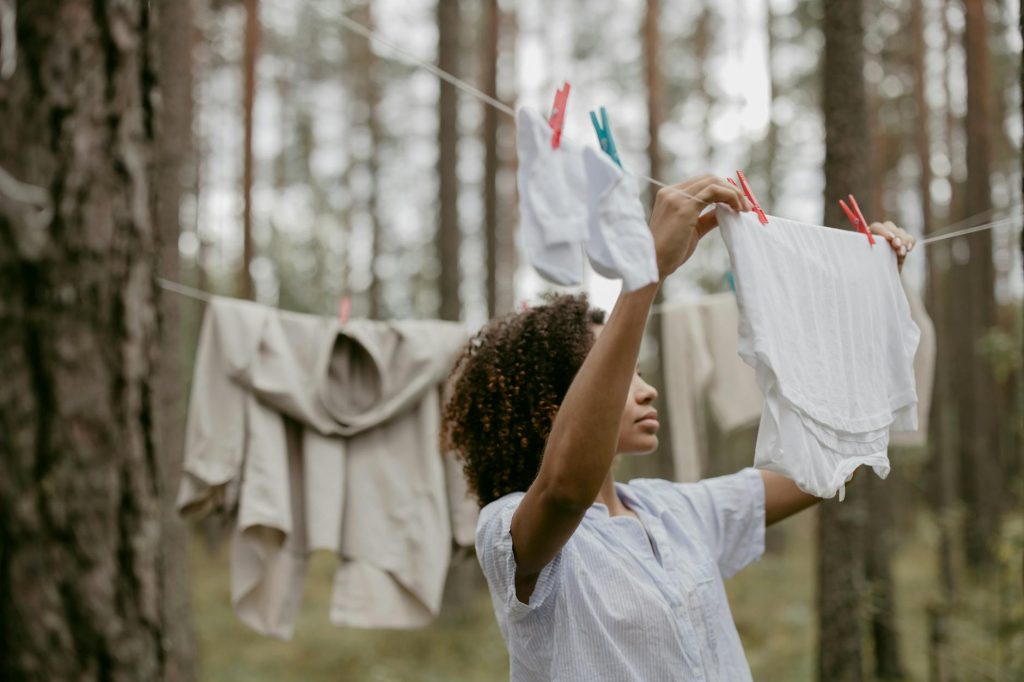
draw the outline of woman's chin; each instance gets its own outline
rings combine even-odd
[[[658,444],[658,436],[650,434],[645,434],[643,438],[631,443],[625,448],[621,450],[619,454],[631,456],[644,456],[652,454],[657,450]]]

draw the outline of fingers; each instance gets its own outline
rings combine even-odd
[[[917,239],[911,235],[905,230],[897,226],[891,221],[880,222],[872,223],[869,227],[872,233],[882,236],[889,242],[892,249],[896,252],[898,267],[901,269],[904,260],[907,254],[913,249]]]
[[[714,178],[714,180],[705,184],[695,193],[695,197],[706,204],[717,203],[723,203],[740,212],[748,211],[752,208],[739,190],[719,178]]]
[[[665,191],[665,198],[688,199],[696,199],[704,204],[719,202],[726,204],[738,211],[746,211],[752,208],[740,190],[719,177],[711,175],[704,175],[660,190],[659,194]],[[716,188],[710,193],[700,194],[708,188]]]
[[[702,237],[713,229],[718,226],[717,211],[709,210],[698,218],[698,223],[697,228],[699,237]]]

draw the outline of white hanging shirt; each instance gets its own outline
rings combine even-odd
[[[917,418],[913,360],[920,336],[898,276],[895,253],[884,242],[871,247],[864,234],[801,223],[773,216],[763,226],[753,213],[739,213],[719,204],[718,222],[732,261],[739,307],[739,355],[753,367],[765,400],[755,453],[755,466],[776,471],[793,479],[803,490],[820,497],[834,497],[859,465],[870,465],[883,479],[889,472],[888,450],[889,430],[916,430]]]

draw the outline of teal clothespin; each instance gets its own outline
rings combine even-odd
[[[596,132],[600,146],[605,153],[609,155],[616,164],[621,168],[622,164],[619,158],[612,134],[610,128],[608,118],[605,107],[601,106],[599,110],[601,116],[600,123],[594,111],[590,112],[591,120]]]
[[[725,273],[725,278],[730,290],[734,293],[736,292],[735,284],[735,280],[734,271],[730,270]]]

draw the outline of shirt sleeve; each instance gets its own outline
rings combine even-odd
[[[513,550],[511,531],[512,518],[524,494],[518,493],[493,502],[481,510],[476,533],[476,548],[478,560],[492,591],[506,609],[510,620],[515,621],[541,607],[557,589],[562,569],[564,546],[540,572],[533,591],[527,603],[521,602],[516,595],[515,578],[517,565]]]
[[[756,468],[746,468],[734,474],[711,478],[692,483],[665,482],[668,489],[666,503],[671,512],[682,516],[684,523],[700,529],[723,577],[728,578],[761,557],[764,551],[765,523],[765,495],[763,478]]]

